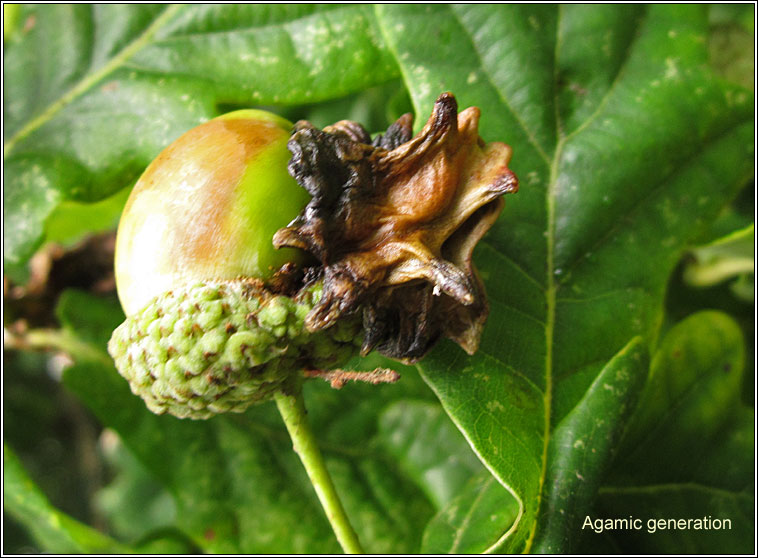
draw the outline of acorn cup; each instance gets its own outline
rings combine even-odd
[[[335,384],[334,371],[355,355],[375,350],[406,363],[421,359],[441,336],[450,338],[471,354],[476,351],[488,310],[484,289],[471,259],[474,246],[494,222],[503,207],[502,194],[517,191],[518,181],[508,167],[511,149],[503,143],[485,144],[478,135],[479,110],[473,107],[459,113],[453,95],[442,94],[426,126],[412,138],[412,117],[406,114],[374,141],[361,125],[346,120],[321,130],[302,120],[294,126],[278,116],[259,110],[239,110],[209,121],[185,133],[160,154],[137,182],[125,207],[118,230],[115,263],[118,294],[127,317],[110,338],[109,350],[120,373],[153,412],[202,419],[227,411],[240,412],[255,403],[269,399],[307,377],[320,376],[338,386],[346,379],[365,379],[361,374],[341,371]],[[398,376],[370,375],[369,381],[391,381]]]

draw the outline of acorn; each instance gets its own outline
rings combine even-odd
[[[300,263],[303,253],[295,249],[276,250],[270,240],[278,229],[287,225],[311,198],[286,171],[290,156],[287,145],[292,127],[290,122],[271,113],[259,110],[240,110],[218,117],[186,132],[159,154],[137,182],[125,206],[119,225],[116,244],[115,267],[118,294],[126,314],[131,315],[145,307],[153,298],[178,286],[186,286],[209,279],[228,280],[244,277],[269,278],[286,262]]]
[[[123,212],[117,235],[115,262],[118,295],[128,318],[115,330],[108,347],[118,369],[153,412],[203,419],[225,411],[239,412],[308,377],[321,376],[339,387],[351,373],[339,371],[337,382],[331,372],[356,354],[375,350],[404,362],[417,362],[441,336],[450,338],[470,353],[475,352],[488,311],[484,289],[472,261],[472,250],[503,209],[502,194],[517,191],[518,181],[508,166],[511,149],[501,142],[486,144],[478,135],[479,110],[472,107],[459,114],[454,96],[441,94],[425,127],[413,138],[411,115],[405,115],[374,140],[360,124],[344,120],[320,130],[305,121],[293,124],[260,109],[236,111],[207,122],[187,132],[165,149],[148,167],[135,186]]]
[[[115,272],[118,294],[128,319],[114,333],[108,347],[118,369],[153,412],[202,419],[224,411],[242,411],[253,403],[269,398],[299,367],[326,368],[337,365],[356,351],[353,341],[360,327],[331,328],[329,333],[307,334],[303,322],[320,290],[316,288],[304,289],[294,297],[276,293],[264,283],[281,270],[303,262],[304,253],[297,249],[275,249],[270,238],[302,209],[310,197],[285,170],[290,156],[287,146],[292,124],[271,113],[258,110],[241,110],[218,117],[185,133],[156,157],[135,185],[120,220],[116,241]]]

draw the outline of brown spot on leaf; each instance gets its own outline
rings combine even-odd
[[[110,81],[101,86],[101,92],[106,93],[108,93],[116,91],[119,87],[119,83],[116,81]]]
[[[27,33],[31,31],[36,25],[37,20],[36,15],[37,14],[32,14],[27,17],[27,18],[24,23],[23,30],[24,33]]]

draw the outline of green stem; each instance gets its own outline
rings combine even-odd
[[[293,442],[293,448],[300,458],[315,489],[323,508],[341,546],[346,554],[360,554],[364,553],[357,536],[350,523],[328,472],[322,455],[317,445],[316,440],[307,418],[301,387],[297,386],[295,393],[289,394],[278,392],[275,396],[277,406]]]
[[[113,362],[107,354],[88,343],[80,340],[69,331],[60,329],[33,329],[17,335],[4,331],[4,344],[5,348],[21,350],[40,350],[53,349],[66,353],[73,359],[96,361],[112,367]]]

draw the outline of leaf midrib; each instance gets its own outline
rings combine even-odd
[[[545,361],[545,389],[543,398],[544,414],[544,425],[543,448],[541,459],[541,467],[534,518],[535,524],[538,517],[542,502],[545,481],[547,473],[548,450],[551,437],[550,427],[551,423],[553,377],[553,354],[556,299],[556,287],[554,269],[555,202],[554,189],[557,182],[558,165],[563,149],[564,141],[560,140],[557,144],[550,170],[550,177],[546,194],[547,225],[546,246],[546,286],[545,290],[546,308],[545,339],[546,346]],[[533,525],[523,553],[529,553],[537,531],[536,525]]]
[[[525,132],[528,140],[540,158],[548,165],[550,176],[545,194],[546,214],[546,283],[544,287],[544,294],[546,303],[545,336],[546,349],[545,356],[545,383],[543,399],[544,417],[544,432],[538,493],[534,511],[534,521],[536,522],[542,502],[544,486],[546,480],[548,447],[550,442],[553,380],[553,345],[558,284],[555,275],[555,230],[556,212],[554,191],[557,183],[559,163],[566,142],[584,129],[601,114],[608,100],[612,95],[625,71],[635,40],[626,48],[626,56],[616,69],[614,78],[593,112],[569,134],[563,132],[563,124],[560,117],[557,81],[553,88],[553,101],[556,112],[556,146],[550,161],[519,116],[508,103],[503,91],[498,88],[485,68],[481,54],[473,38],[456,13],[451,9],[453,16],[467,37],[479,61],[479,65],[491,86],[506,107]],[[400,70],[406,84],[412,81],[393,42],[388,36],[379,14],[377,14],[380,29],[392,53],[398,61]],[[562,10],[559,10],[559,16],[556,20],[556,33],[557,37],[554,55],[554,81],[557,77],[558,52],[560,45],[559,35]],[[455,418],[455,414],[448,412],[450,416],[486,467],[490,468],[486,460],[480,455],[466,433]],[[531,531],[526,542],[525,553],[531,548],[536,532],[535,524],[526,527]],[[520,504],[520,513],[513,527],[515,528],[522,519],[524,502],[521,497],[515,495]],[[517,268],[533,282],[541,286],[539,281],[516,264]],[[505,258],[510,258],[494,249]],[[507,534],[500,541],[506,538]]]
[[[544,413],[544,431],[538,494],[535,509],[535,522],[542,503],[544,486],[547,472],[547,458],[551,435],[552,394],[553,388],[553,345],[558,285],[555,275],[555,230],[556,212],[554,191],[557,183],[559,164],[563,149],[567,142],[584,129],[600,115],[625,72],[635,40],[628,46],[624,60],[618,67],[614,78],[598,104],[595,111],[570,133],[563,133],[563,123],[560,118],[557,78],[558,58],[561,44],[560,33],[562,10],[559,5],[555,31],[556,37],[553,66],[554,74],[553,103],[556,114],[556,145],[552,158],[549,162],[546,154],[523,122],[510,105],[502,92],[491,79],[475,41],[461,21],[455,11],[451,11],[468,38],[479,60],[479,64],[490,84],[504,104],[524,130],[530,142],[542,159],[547,162],[550,170],[550,176],[545,196],[547,220],[546,227],[546,279],[544,294],[546,303],[545,336],[546,349],[545,356],[545,383],[543,399]],[[524,551],[529,552],[537,530],[532,528]]]
[[[553,65],[553,103],[556,114],[556,146],[550,166],[550,176],[546,192],[547,221],[546,228],[546,285],[545,289],[546,309],[545,340],[546,345],[545,366],[545,394],[543,398],[545,413],[542,461],[534,520],[524,551],[529,554],[537,532],[536,523],[542,503],[548,463],[548,452],[551,436],[553,373],[553,345],[557,296],[557,290],[560,286],[555,277],[555,232],[556,226],[555,187],[557,183],[559,164],[565,144],[592,122],[602,111],[625,72],[636,38],[628,45],[623,62],[618,67],[614,78],[595,109],[590,115],[570,133],[564,133],[564,124],[560,117],[560,108],[558,80],[558,60],[561,43],[561,22],[563,14],[562,6],[558,6],[555,31],[556,37]]]

